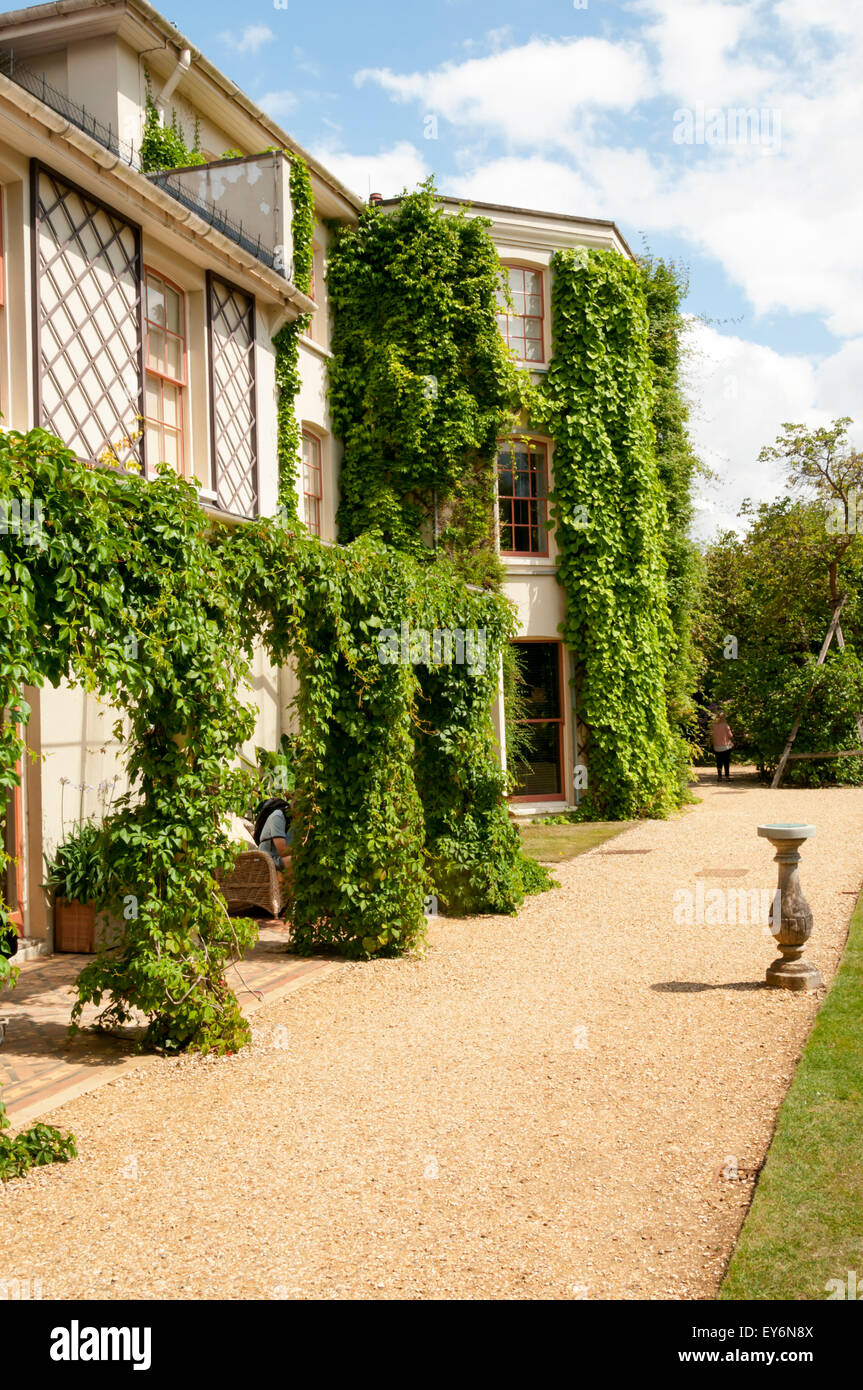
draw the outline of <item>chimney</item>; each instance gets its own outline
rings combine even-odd
[[[369,195],[369,203],[372,207],[379,205],[384,201],[380,192],[374,192]]]

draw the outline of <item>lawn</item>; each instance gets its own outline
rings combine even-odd
[[[806,1045],[793,1082],[780,1111],[773,1142],[718,1297],[725,1300],[824,1300],[827,1280],[846,1282],[848,1271],[856,1271],[863,1291],[863,894],[853,914],[845,956]]]
[[[537,824],[521,827],[524,849],[532,857],[544,863],[557,863],[570,859],[591,849],[627,829],[631,822],[585,822],[576,824]]]

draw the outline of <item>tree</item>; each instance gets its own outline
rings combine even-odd
[[[790,494],[772,503],[743,505],[740,515],[749,525],[745,534],[725,533],[706,551],[704,599],[695,627],[706,664],[702,699],[725,701],[738,744],[748,745],[763,773],[775,768],[797,713],[804,713],[794,752],[842,751],[860,745],[855,716],[863,707],[863,545],[855,529],[855,489],[863,480],[860,456],[847,443],[848,418],[811,431],[788,423],[774,445],[761,451],[760,462],[784,461]],[[832,781],[863,782],[863,758],[791,763],[787,777],[793,783]],[[845,648],[831,648],[822,667],[815,663],[839,599],[844,599],[842,626]]]
[[[836,537],[832,544],[827,544],[824,553],[829,575],[831,598],[835,604],[841,596],[838,586],[838,564],[857,534],[856,507],[858,493],[863,491],[863,455],[850,446],[847,436],[848,427],[852,422],[850,417],[840,417],[830,426],[807,430],[804,425],[784,423],[774,445],[765,447],[758,456],[761,463],[779,461],[785,464],[788,485],[792,492],[815,498],[829,508],[824,527],[826,535]]]

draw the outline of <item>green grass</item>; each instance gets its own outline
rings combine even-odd
[[[525,853],[544,863],[558,863],[572,858],[593,848],[628,828],[629,822],[585,822],[576,824],[554,825],[537,824],[520,827]]]
[[[843,961],[820,1011],[779,1116],[776,1131],[747,1216],[718,1297],[724,1300],[825,1300],[825,1285],[830,1278],[845,1282],[848,1271],[855,1270],[863,1288],[863,894],[855,907]]]

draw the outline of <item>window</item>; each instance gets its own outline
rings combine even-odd
[[[31,164],[31,230],[35,420],[83,460],[98,460],[109,448],[122,464],[142,461],[141,422],[146,416],[142,370],[145,301],[140,228],[33,160]]]
[[[251,518],[258,514],[258,469],[256,355],[257,327],[254,297],[207,271],[211,439],[214,487],[220,508],[232,515]]]
[[[554,641],[520,641],[513,644],[518,658],[521,716],[515,721],[522,731],[514,768],[517,781],[514,797],[536,800],[561,798],[563,785],[562,758],[563,736],[563,713],[561,667],[561,643]]]
[[[303,483],[306,523],[310,533],[321,537],[322,466],[321,457],[321,441],[311,434],[303,433],[302,439],[303,453]]]
[[[543,305],[543,278],[541,272],[520,266],[503,266],[508,281],[512,307],[507,305],[503,288],[498,293],[498,311],[497,321],[506,342],[520,360],[531,362],[544,362]]]
[[[183,293],[169,281],[147,269],[145,282],[146,364],[146,441],[148,462],[151,467],[160,462],[168,462],[178,473],[183,473],[183,389],[186,383],[185,354],[185,305]]]
[[[548,536],[544,525],[547,513],[547,450],[544,444],[534,442],[507,441],[498,453],[498,493],[500,548],[503,554],[548,554]]]

